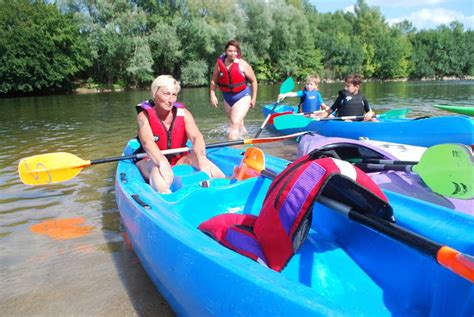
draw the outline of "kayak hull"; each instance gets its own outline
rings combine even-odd
[[[289,134],[304,131],[311,131],[324,136],[333,137],[338,137],[354,139],[366,138],[382,141],[428,147],[433,145],[445,143],[458,143],[468,145],[473,144],[474,122],[468,116],[455,116],[435,117],[420,119],[381,119],[377,122],[349,122],[337,120],[319,121],[296,115],[282,115],[274,119],[274,129],[281,134]]]
[[[185,166],[174,167],[175,179],[173,194],[167,195],[157,194],[144,182],[132,161],[120,161],[117,168],[116,198],[126,232],[133,248],[151,279],[178,315],[211,316],[261,316],[270,314],[283,315],[341,316],[366,315],[388,316],[399,315],[425,316],[464,315],[474,312],[474,293],[473,284],[442,268],[427,257],[410,248],[350,220],[320,204],[315,204],[313,223],[307,240],[281,273],[273,271],[222,246],[197,229],[199,224],[215,215],[226,212],[258,214],[271,180],[259,177],[237,182],[229,179],[209,180],[209,187],[203,187],[199,184],[203,177],[202,173]],[[474,254],[474,235],[469,229],[474,223],[472,218],[453,215],[447,220],[444,208],[432,207],[420,214],[416,213],[421,207],[418,201],[410,201],[396,194],[388,194],[389,201],[393,202],[399,224],[466,253]],[[208,150],[208,156],[229,176],[242,157],[240,150],[229,148]],[[267,156],[266,167],[275,171],[281,171],[288,161]],[[125,154],[131,153],[136,145],[133,141],[125,150]],[[437,220],[441,225],[430,226]]]
[[[269,115],[273,114],[274,113],[291,112],[296,113],[297,111],[297,107],[289,105],[284,104],[280,105],[277,105],[273,111],[272,110],[274,106],[274,104],[267,104],[262,107],[262,113],[264,118],[265,118]]]

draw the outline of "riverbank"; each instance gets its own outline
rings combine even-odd
[[[77,88],[74,91],[75,94],[86,94],[103,93],[114,92],[131,91],[148,90],[149,88],[148,86],[140,87],[120,87],[116,85],[112,88],[90,88],[90,86],[85,86]],[[365,79],[364,78],[364,82],[414,82],[421,81],[426,82],[433,81],[437,82],[450,81],[455,81],[474,80],[474,76],[466,76],[462,78],[452,76],[450,77],[442,77],[441,79],[431,78],[424,78],[415,80],[406,78],[394,79],[388,79],[384,80],[375,78]],[[322,82],[325,83],[340,83],[344,80],[328,79],[324,79],[323,77]],[[206,86],[198,87],[189,87],[183,86],[183,88],[201,88]],[[263,83],[263,82],[259,84],[270,84],[268,83]],[[298,83],[302,83],[299,80]]]

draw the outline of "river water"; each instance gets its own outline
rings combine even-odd
[[[53,152],[69,152],[87,160],[119,155],[127,140],[135,136],[135,104],[149,97],[147,91],[128,92],[0,99],[0,257],[0,305],[3,316],[173,316],[173,312],[150,281],[133,253],[123,239],[119,214],[114,198],[114,171],[117,163],[100,164],[84,168],[78,176],[64,183],[47,186],[25,186],[18,178],[17,163],[22,157]],[[431,116],[452,115],[430,106],[439,103],[474,106],[474,81],[452,81],[448,82],[404,82],[364,84],[363,91],[377,114],[394,108],[411,107],[410,116]],[[226,141],[226,120],[222,105],[216,110],[208,104],[208,88],[183,89],[179,98],[193,114],[208,143]],[[261,106],[275,101],[278,91],[278,85],[259,86],[257,107],[249,112],[246,121],[249,137],[253,136],[262,123]],[[267,153],[291,159],[295,157],[296,144],[290,141],[262,145]],[[321,92],[326,104],[331,105],[342,84],[322,84]],[[262,136],[270,136],[265,130]]]

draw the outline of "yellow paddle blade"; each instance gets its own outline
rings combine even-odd
[[[73,154],[62,152],[58,152],[32,156],[22,159],[18,165],[18,170],[21,181],[25,184],[30,185],[42,185],[56,183],[68,180],[73,178],[81,171],[83,167],[90,165],[90,161],[83,160]]]

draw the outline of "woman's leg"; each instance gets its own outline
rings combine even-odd
[[[149,182],[150,186],[155,190],[160,193],[169,193],[170,191],[169,186],[171,185],[165,181],[160,173],[158,168],[154,165],[152,161],[148,159],[144,159],[137,162],[136,164],[141,173],[145,180]]]
[[[231,108],[225,101],[225,107],[229,120],[229,133],[228,140],[236,140],[240,139],[240,133],[241,129],[246,129],[243,126],[243,122],[246,115],[249,109],[251,97],[249,96],[245,96],[238,100]]]
[[[225,174],[221,171],[219,167],[216,166],[213,162],[206,158],[206,161],[207,159],[206,165],[202,171],[206,172],[211,178],[225,178]],[[176,165],[186,164],[194,167],[199,170],[201,170],[196,157],[194,153],[191,153],[179,159]]]

